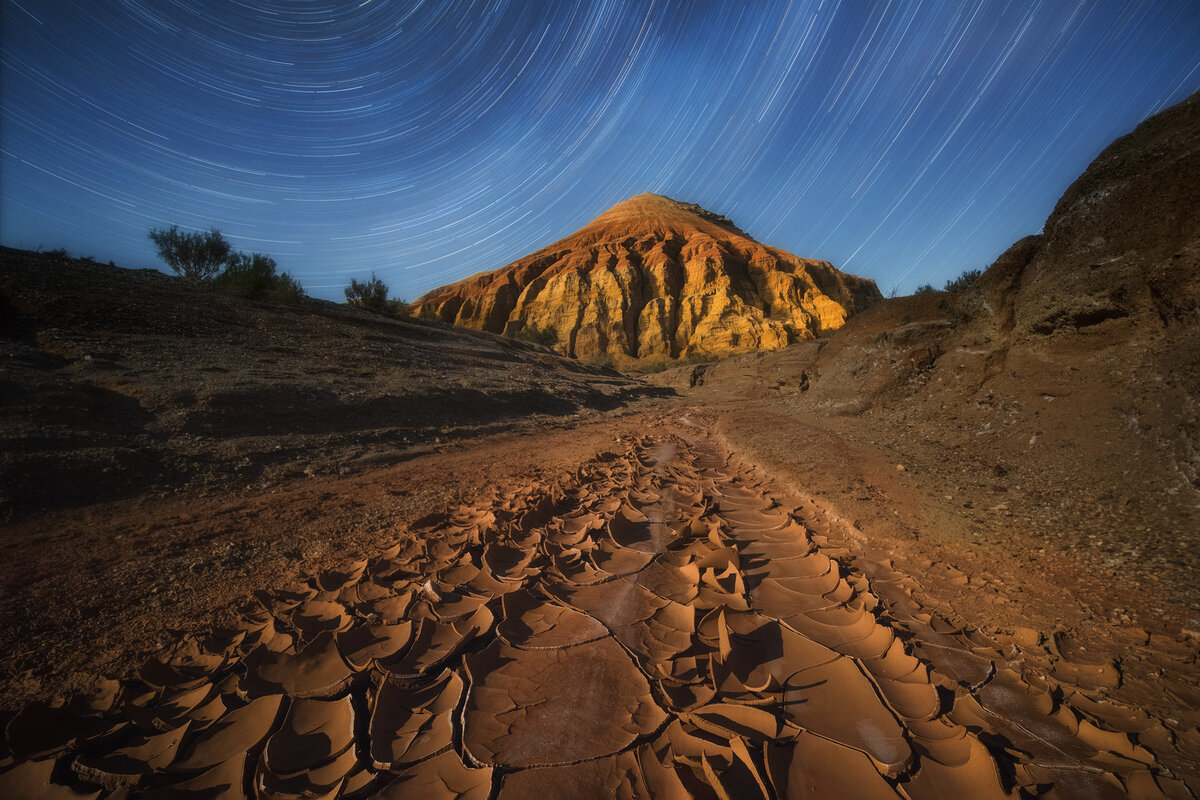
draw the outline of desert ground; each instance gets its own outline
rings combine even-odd
[[[149,796],[217,796],[222,789],[294,796],[725,796],[1186,796],[1197,779],[1197,639],[1185,575],[1149,558],[1098,567],[1102,554],[1078,545],[1091,520],[1030,526],[1056,494],[1020,467],[985,468],[940,443],[895,451],[852,416],[798,419],[795,405],[816,344],[661,373],[652,385],[561,359],[537,347],[442,326],[381,319],[353,309],[282,310],[199,294],[187,303],[230,307],[260,339],[232,335],[214,308],[201,330],[182,335],[150,307],[30,305],[28,289],[8,295],[10,356],[39,376],[22,403],[7,393],[11,437],[45,435],[45,414],[76,421],[51,454],[7,455],[3,614],[8,785],[33,796],[61,784],[97,797],[133,787]],[[8,276],[63,275],[80,296],[145,296],[121,281],[167,279],[9,253]],[[466,379],[498,400],[446,425],[443,409]],[[431,362],[458,358],[453,374],[383,366],[416,339]],[[390,393],[427,412],[381,432],[376,397]],[[260,411],[251,428],[227,411],[230,395]],[[501,405],[514,394],[546,411],[533,415]],[[145,487],[111,499],[112,486]],[[287,353],[272,338],[303,343]],[[150,321],[119,330],[122,317]]]
[[[1194,798],[1200,791],[1200,602],[1196,587],[1197,211],[1198,104],[1194,97],[1113,144],[1066,194],[1041,234],[1019,242],[966,291],[885,300],[852,317],[833,335],[635,378],[499,335],[310,300],[292,308],[246,300],[159,274],[22,251],[0,251],[2,593],[0,794],[16,797],[203,797]]]

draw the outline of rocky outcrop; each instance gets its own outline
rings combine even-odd
[[[1142,123],[1105,149],[1062,195],[1041,232],[1018,240],[965,291],[885,300],[851,319],[821,348],[802,345],[763,358],[729,360],[703,372],[669,371],[654,379],[686,392],[703,382],[698,395],[723,390],[722,402],[775,396],[806,425],[838,425],[851,436],[866,434],[899,462],[946,487],[942,496],[962,504],[973,487],[983,491],[971,502],[990,511],[969,524],[1001,519],[1019,542],[1047,542],[1093,560],[1087,570],[1098,577],[1129,569],[1145,584],[1158,583],[1195,608],[1200,603],[1200,373],[1200,92]],[[760,440],[788,440],[783,424],[775,423]]]
[[[623,366],[635,363],[779,348],[838,329],[851,314],[882,298],[874,282],[840,272],[825,261],[805,259],[755,241],[722,216],[658,195],[642,194],[617,205],[573,235],[501,269],[483,273],[426,294],[415,303],[417,313],[433,313],[445,321],[494,332],[536,338],[571,356]]]

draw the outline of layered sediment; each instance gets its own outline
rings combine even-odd
[[[416,310],[462,326],[536,339],[572,357],[622,365],[779,348],[835,330],[852,314],[882,298],[873,281],[840,272],[827,262],[803,258],[753,240],[725,217],[655,194],[642,194],[616,205],[577,233],[499,270],[481,274],[428,293],[417,301]]]

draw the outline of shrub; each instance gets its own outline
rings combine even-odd
[[[387,299],[388,287],[372,272],[370,279],[364,282],[352,279],[349,286],[344,289],[347,303],[378,314],[398,319],[410,319],[412,313],[410,304],[400,299]]]
[[[607,352],[592,354],[581,359],[585,363],[595,366],[607,369],[615,369],[615,363],[612,357]]]
[[[344,289],[347,303],[377,312],[386,312],[388,287],[372,272],[370,279],[365,282],[360,282],[355,279],[351,279],[349,286]]]
[[[287,272],[278,273],[276,261],[268,256],[258,253],[247,254],[236,253],[231,258],[226,269],[213,280],[213,285],[250,299],[259,299],[267,297],[284,304],[295,305],[305,296],[301,284]]]
[[[301,284],[286,271],[278,275],[270,292],[271,297],[280,303],[288,305],[298,305],[306,295]]]
[[[208,283],[213,286],[250,299],[269,298],[277,302],[292,305],[298,304],[305,295],[302,285],[287,272],[279,272],[274,259],[261,253],[246,254],[235,251],[215,228],[203,233],[182,233],[177,225],[168,229],[152,229],[148,236],[156,244],[159,256],[180,276],[192,281]]]
[[[918,286],[914,293],[916,295],[920,295],[935,294],[939,292],[929,284],[924,284],[919,286]]]
[[[262,254],[254,253],[249,255],[238,253],[233,255],[224,271],[214,279],[213,284],[249,298],[259,298],[272,289],[278,279],[276,262],[271,258]]]
[[[955,279],[949,280],[945,283],[944,291],[952,293],[960,293],[968,289],[983,273],[978,268],[965,271]]]
[[[174,225],[167,229],[152,229],[148,236],[155,244],[159,255],[177,275],[196,282],[210,282],[234,256],[232,247],[215,228],[203,233],[183,233]]]

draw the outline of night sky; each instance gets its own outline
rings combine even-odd
[[[373,270],[403,298],[521,257],[573,232],[612,205],[639,192],[658,192],[726,215],[759,240],[876,280],[885,293],[944,280],[989,263],[1018,237],[1038,231],[1060,194],[1108,142],[1200,87],[1200,3],[1051,0],[1044,2],[714,2],[651,0],[467,2],[173,0],[0,0],[3,4],[0,160],[0,241],[9,246],[58,248],[131,267],[159,266],[146,230],[157,226],[218,227],[239,250],[269,253],[315,296],[341,300],[341,286]]]

